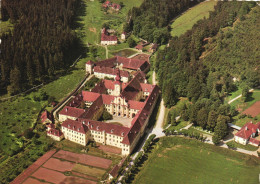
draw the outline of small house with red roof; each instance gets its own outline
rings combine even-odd
[[[101,45],[113,45],[117,44],[117,36],[113,35],[109,35],[109,34],[106,29],[107,28],[103,28],[101,32]]]
[[[52,128],[47,131],[47,136],[48,136],[57,141],[61,141],[64,137],[63,133],[59,130],[54,128]]]
[[[42,113],[41,118],[41,122],[44,124],[48,123],[52,123],[53,119],[51,113],[46,110]]]
[[[118,11],[122,8],[121,7],[120,5],[116,3],[112,3],[111,1],[105,1],[102,5],[103,8],[112,8],[114,10]]]
[[[236,133],[234,138],[236,142],[237,142],[244,145],[249,144],[256,146],[258,146],[260,145],[260,141],[254,138],[257,137],[259,134],[260,126],[260,122],[256,123],[258,124],[253,124],[252,122],[248,122]]]

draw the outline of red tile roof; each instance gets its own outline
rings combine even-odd
[[[84,101],[93,102],[100,96],[100,94],[93,92],[86,91],[82,91],[83,99]]]
[[[88,130],[93,130],[101,132],[104,131],[109,134],[116,135],[121,137],[125,137],[127,132],[129,131],[129,128],[127,127],[122,126],[108,123],[103,122],[99,121],[96,121],[84,118],[79,118],[78,121],[82,124],[83,124],[88,127]]]
[[[103,104],[102,96],[100,94],[99,96],[93,103],[86,111],[87,112],[85,112],[79,116],[78,117],[90,119],[96,114],[94,113],[98,111],[97,110],[101,108]]]
[[[130,100],[128,101],[129,107],[130,109],[141,110],[144,106],[145,103],[143,102],[136,101]]]
[[[114,177],[116,177],[118,174],[118,172],[120,168],[118,165],[115,165],[111,171],[108,173]]]
[[[154,86],[150,84],[145,83],[141,83],[141,85],[142,91],[147,92],[151,92],[153,90]]]
[[[88,130],[89,129],[85,126],[83,126],[82,122],[76,121],[69,119],[67,119],[67,120],[63,122],[61,126],[77,132],[84,134],[86,134],[86,133]]]
[[[137,69],[143,70],[149,65],[148,61],[144,60],[134,59],[128,58],[117,56],[116,55],[118,63],[123,64],[123,68],[133,69],[135,70],[139,70]]]
[[[94,62],[90,60],[85,64],[91,65],[95,63]]]
[[[69,103],[68,102],[68,106],[75,107],[79,107],[83,99],[83,97],[82,93],[77,94],[79,95],[73,96],[72,97]]]
[[[251,137],[250,136],[249,142],[251,142],[251,143],[256,145],[259,146],[260,142],[260,141]]]
[[[142,50],[143,49],[143,45],[139,44],[135,47],[135,48],[139,50]]]
[[[61,131],[53,128],[52,128],[46,133],[49,135],[58,136],[56,137],[61,137],[63,134]]]
[[[41,118],[41,122],[45,122],[48,118],[51,122],[52,121],[52,117],[50,113],[46,110],[42,113]]]
[[[78,117],[82,115],[85,111],[84,109],[80,109],[75,107],[65,106],[60,112],[59,114],[68,116],[77,118]]]
[[[102,94],[103,103],[107,105],[111,104],[111,101],[114,100],[115,97],[114,96]]]
[[[253,124],[249,122],[247,123],[234,135],[240,137],[244,139],[247,139],[248,140],[252,134],[257,132],[258,130],[259,132],[260,126],[260,122],[256,124]]]
[[[95,66],[94,68],[94,72],[108,74],[116,76],[118,71],[118,69],[110,68],[112,67],[107,67]],[[125,77],[129,78],[127,77],[129,77],[129,73],[127,72],[128,71],[120,70],[120,76]]]
[[[102,94],[106,94],[107,93],[107,89],[104,83],[104,80],[103,80],[98,83],[97,84],[91,91],[92,92]]]
[[[108,35],[104,33],[102,33],[101,36],[101,41],[117,41],[117,36],[112,35]]]

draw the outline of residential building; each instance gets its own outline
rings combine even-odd
[[[258,146],[260,145],[260,141],[254,138],[257,137],[259,134],[260,126],[260,122],[256,123],[258,124],[253,124],[252,122],[248,122],[236,133],[234,138],[236,142],[237,142],[244,145],[249,144],[256,146]]]

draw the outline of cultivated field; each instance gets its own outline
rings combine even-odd
[[[242,112],[244,114],[251,115],[252,117],[256,117],[259,113],[260,115],[260,101],[255,102],[252,106],[249,107],[249,108]]]
[[[172,29],[171,34],[173,36],[180,36],[180,35],[185,33],[187,30],[191,29],[194,24],[201,19],[205,18],[204,17],[208,18],[209,16],[209,12],[214,10],[214,6],[216,5],[217,1],[205,1],[191,8],[178,18],[175,20],[171,26]]]
[[[44,155],[40,158],[27,169],[16,178],[11,184],[18,184],[23,183],[28,184],[34,183],[39,184],[48,182],[55,183],[62,183],[75,184],[73,183],[82,184],[92,184],[96,183],[106,174],[107,170],[111,167],[112,161],[107,159],[102,158],[85,154],[79,154],[61,150],[57,152],[55,150],[51,150]]]
[[[229,183],[254,184],[259,182],[260,162],[258,158],[246,155],[233,151],[206,144],[192,139],[173,137],[167,137],[161,139],[149,155],[148,159],[144,164],[136,178],[134,183],[138,184],[155,183],[178,183],[187,184],[191,183],[196,184],[206,183],[208,184],[212,183],[217,184]]]

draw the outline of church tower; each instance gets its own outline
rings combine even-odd
[[[119,96],[121,93],[121,83],[120,78],[121,80],[119,70],[117,70],[117,72],[114,85],[114,94],[115,96]]]

